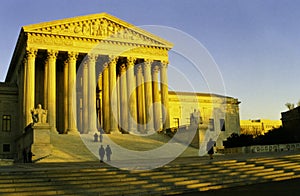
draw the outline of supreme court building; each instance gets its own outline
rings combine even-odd
[[[63,134],[78,132],[83,133],[97,132],[101,127],[106,133],[134,132],[145,133],[156,131],[162,131],[174,127],[189,124],[190,113],[195,109],[200,111],[204,121],[208,123],[217,123],[216,128],[229,130],[226,136],[233,132],[239,132],[239,112],[237,99],[220,95],[211,97],[210,94],[197,94],[195,99],[188,93],[168,92],[168,52],[174,45],[165,40],[106,13],[102,13],[24,26],[21,30],[6,78],[5,82],[0,84],[0,113],[1,117],[0,154],[10,154],[14,152],[14,140],[24,133],[24,128],[32,122],[31,110],[41,104],[43,108],[47,110],[47,122],[53,131]],[[225,118],[217,122],[211,120],[212,104],[217,98],[227,105]],[[180,95],[183,99],[179,99]]]

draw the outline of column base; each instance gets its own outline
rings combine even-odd
[[[67,134],[78,135],[79,135],[79,133],[77,129],[67,129]]]

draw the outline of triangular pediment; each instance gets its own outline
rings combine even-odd
[[[136,43],[149,45],[153,45],[162,47],[171,48],[173,44],[163,39],[144,30],[126,22],[106,13],[100,13],[102,14],[97,14],[82,16],[66,19],[58,20],[25,26],[23,28],[24,32],[40,33],[44,34],[59,35],[75,37],[80,37],[96,39],[108,40],[112,40],[124,42]]]

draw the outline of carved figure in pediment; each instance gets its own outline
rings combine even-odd
[[[107,28],[108,32],[108,35],[112,35],[114,32],[114,25],[111,23],[109,23]]]
[[[103,36],[107,36],[107,21],[105,20],[101,20],[100,23],[100,35]]]

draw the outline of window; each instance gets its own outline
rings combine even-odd
[[[3,144],[3,152],[10,152],[10,144]]]
[[[11,131],[11,116],[9,115],[3,115],[2,122],[2,131],[6,131],[7,132]]]
[[[214,119],[209,119],[209,127],[210,131],[214,131],[215,127],[214,129]]]
[[[220,125],[221,131],[225,131],[225,120],[224,119],[220,119]]]

